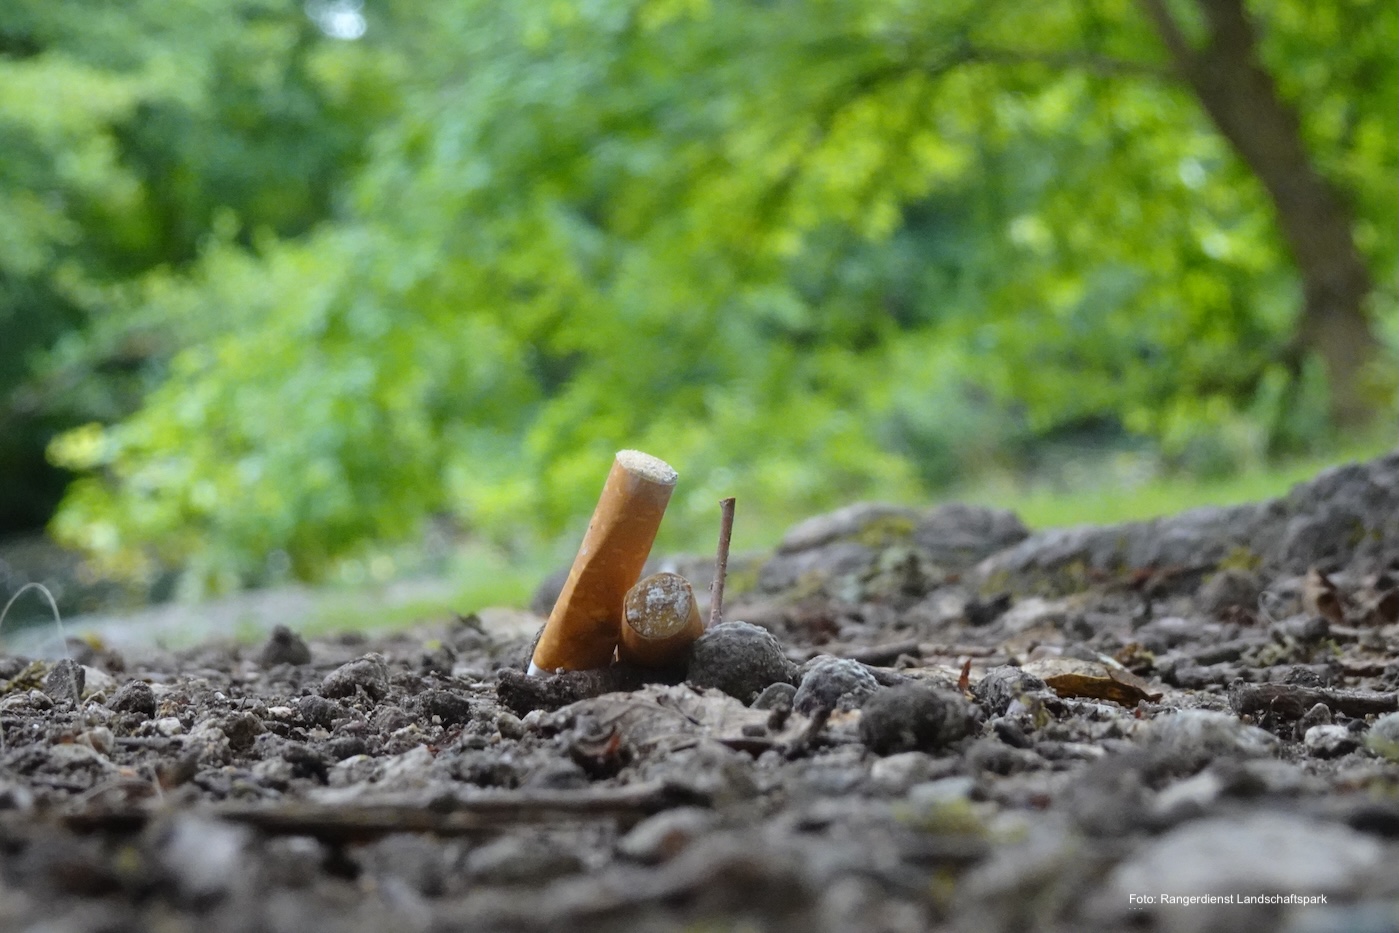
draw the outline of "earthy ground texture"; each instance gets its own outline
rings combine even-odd
[[[520,673],[540,619],[526,612],[486,612],[387,637],[305,641],[285,629],[255,648],[216,644],[176,653],[75,646],[69,661],[0,658],[0,928],[52,931],[815,930],[1399,930],[1399,455],[1329,471],[1281,500],[1127,525],[1029,534],[1012,514],[977,508],[856,506],[796,526],[774,556],[734,562],[728,622],[704,635],[685,668],[662,675],[624,669],[530,680]],[[1171,896],[1232,898],[1234,903],[1171,903]],[[700,589],[708,582],[701,564],[680,562]]]

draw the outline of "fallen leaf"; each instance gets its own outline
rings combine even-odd
[[[1338,589],[1326,574],[1313,567],[1306,576],[1303,587],[1303,606],[1308,613],[1320,616],[1335,625],[1343,625],[1345,620],[1345,609],[1343,599]]]
[[[1060,696],[1109,700],[1130,707],[1142,700],[1154,701],[1162,696],[1160,690],[1153,690],[1147,682],[1129,671],[1098,662],[1059,657],[1042,659],[1024,664],[1022,670],[1041,679]]]

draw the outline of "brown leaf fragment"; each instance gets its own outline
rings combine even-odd
[[[1128,671],[1102,663],[1071,658],[1060,657],[1039,659],[1026,664],[1021,668],[1025,673],[1040,677],[1058,696],[1109,700],[1128,707],[1134,706],[1141,700],[1155,701],[1161,697],[1161,691],[1152,689],[1146,681]]]
[[[957,684],[959,691],[966,693],[969,688],[972,660],[969,656],[963,664]]]
[[[1343,597],[1334,583],[1326,574],[1316,568],[1312,568],[1306,576],[1303,587],[1303,606],[1308,613],[1322,617],[1332,624],[1343,625],[1345,621],[1345,607]]]

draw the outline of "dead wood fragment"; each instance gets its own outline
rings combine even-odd
[[[308,836],[332,843],[365,841],[397,833],[427,833],[442,836],[459,836],[495,832],[524,823],[555,823],[562,818],[599,819],[636,819],[679,805],[701,805],[705,802],[659,780],[617,788],[591,788],[585,791],[526,791],[408,804],[383,804],[355,806],[298,803],[269,806],[215,806],[185,811],[247,826],[270,835]],[[68,829],[80,832],[136,833],[161,814],[157,809],[86,809],[57,816]]]
[[[736,500],[732,496],[721,500],[721,527],[716,556],[716,565],[714,577],[711,587],[711,603],[708,627],[715,627],[723,621],[723,600]]]
[[[1353,718],[1399,710],[1399,692],[1383,692],[1327,688],[1277,683],[1252,684],[1236,683],[1230,689],[1230,705],[1238,715],[1270,713],[1289,719],[1298,719],[1319,702],[1333,710]]]

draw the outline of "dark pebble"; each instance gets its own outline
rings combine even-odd
[[[280,664],[302,665],[310,663],[312,657],[310,648],[301,636],[283,625],[278,625],[273,630],[268,640],[262,648],[258,658],[259,664],[264,667],[270,667]]]
[[[968,734],[972,721],[970,707],[960,696],[912,683],[880,690],[869,698],[862,708],[859,730],[861,741],[875,753],[884,755],[908,751],[933,751],[957,741]]]
[[[361,689],[373,700],[381,699],[386,693],[389,679],[387,666],[381,655],[369,654],[344,664],[326,676],[320,689],[323,696],[335,698],[352,697]]]
[[[131,713],[146,717],[155,716],[157,704],[153,689],[149,684],[142,681],[132,680],[120,687],[108,705],[114,712]]]
[[[248,712],[238,712],[228,717],[219,724],[221,728],[227,738],[232,749],[241,751],[250,748],[254,743],[257,735],[264,731],[264,727],[258,717]]]
[[[770,685],[778,682],[793,683],[798,669],[785,655],[775,637],[766,629],[741,621],[722,623],[706,632],[694,644],[687,675],[687,681],[698,688],[714,688],[747,703]]]
[[[306,725],[328,729],[332,726],[334,722],[345,714],[345,709],[340,704],[319,695],[308,695],[300,698],[297,702],[298,713],[301,719]]]
[[[473,717],[473,709],[469,700],[462,695],[445,690],[435,689],[426,691],[417,698],[419,710],[424,718],[438,717],[444,726],[457,725],[469,722]]]

